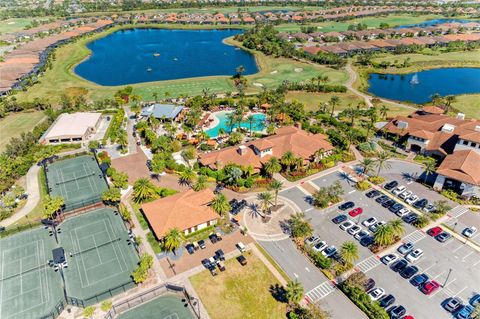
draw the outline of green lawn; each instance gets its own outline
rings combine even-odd
[[[2,20],[0,23],[0,34],[12,32],[17,32],[23,30],[28,24],[34,20],[41,21],[49,20],[46,18],[10,18],[12,19]]]
[[[436,15],[417,15],[419,16],[404,14],[400,14],[398,15],[391,15],[385,16],[360,18],[341,22],[332,21],[317,23],[308,23],[307,26],[317,26],[319,30],[323,32],[338,31],[344,31],[348,30],[348,26],[352,24],[364,23],[370,28],[378,28],[381,23],[387,23],[391,26],[396,26],[410,24],[415,24],[434,19],[442,18],[444,16]],[[302,25],[298,24],[281,24],[275,27],[276,29],[283,32],[291,32],[300,31]]]
[[[248,262],[247,266],[241,266],[236,259],[231,259],[226,262],[226,271],[220,273],[214,277],[206,270],[189,278],[192,284],[212,319],[221,319],[225,318],[238,319],[250,318],[255,319],[259,318],[266,319],[280,319],[285,318],[286,308],[286,304],[278,301],[274,298],[270,292],[270,287],[279,284],[277,280],[261,261],[253,254],[249,252],[245,254]]]
[[[85,46],[87,42],[105,35],[121,28],[117,27],[86,39],[82,39],[74,43],[63,46],[56,51],[56,59],[51,70],[47,70],[45,74],[40,79],[40,83],[34,85],[25,92],[19,92],[16,96],[19,101],[32,101],[35,97],[54,103],[58,103],[62,94],[66,92],[82,92],[81,94],[92,100],[100,100],[113,97],[114,93],[124,86],[100,86],[79,77],[72,72],[73,67],[87,57],[90,52]],[[348,79],[345,72],[332,69],[313,64],[299,62],[287,59],[277,59],[258,53],[254,53],[261,71],[248,77],[249,85],[246,92],[259,92],[263,86],[270,88],[278,86],[284,80],[298,81],[307,80],[319,74],[327,74],[332,82],[340,83]],[[142,83],[132,85],[135,94],[139,95],[145,100],[152,100],[154,91],[162,98],[167,91],[171,97],[175,97],[185,93],[191,96],[201,94],[204,89],[208,89],[213,93],[221,93],[235,91],[230,77],[220,76],[212,76],[177,80]],[[150,26],[166,28],[179,28],[179,26],[165,25],[148,25]],[[231,38],[225,41],[230,44],[237,44]],[[184,26],[190,28],[198,28],[198,26]],[[219,26],[210,26],[210,28]]]
[[[453,107],[457,109],[466,114],[466,117],[479,119],[480,117],[480,94],[473,94],[469,95],[461,95],[457,96],[457,101],[453,103]]]
[[[17,137],[21,135],[21,133],[30,131],[36,125],[40,122],[45,118],[45,116],[42,111],[35,111],[31,112],[13,113],[0,120],[0,152],[4,150],[4,149],[12,137]]]

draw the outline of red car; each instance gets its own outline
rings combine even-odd
[[[348,213],[351,217],[354,217],[359,215],[362,214],[363,210],[362,208],[358,207],[356,208],[355,208]]]
[[[441,227],[437,226],[436,227],[430,228],[427,232],[427,234],[433,237],[434,237],[438,235],[443,232],[443,229]]]
[[[421,290],[424,294],[429,295],[439,288],[440,286],[441,285],[437,282],[433,280],[425,283],[421,288]]]
[[[408,315],[403,317],[401,318],[403,319],[416,319],[412,316]]]

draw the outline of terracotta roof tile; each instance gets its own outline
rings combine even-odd
[[[480,161],[480,154],[473,150],[460,150],[462,151],[457,151],[453,154],[447,156],[437,170],[437,173],[450,178],[460,181],[475,185],[480,186],[480,170],[478,170],[478,164]]]

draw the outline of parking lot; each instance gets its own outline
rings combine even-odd
[[[466,238],[463,233],[466,228],[475,227],[477,230],[468,240],[480,246],[480,213],[476,212],[472,212],[472,211],[466,208],[462,207],[462,209],[457,209],[452,212],[452,218],[448,220],[445,224],[449,226],[452,230]]]
[[[467,245],[454,238],[442,244],[409,224],[405,224],[406,232],[401,242],[413,242],[415,247],[424,250],[424,256],[414,263],[420,268],[419,273],[425,273],[440,284],[441,288],[430,295],[425,295],[410,283],[381,262],[381,256],[374,255],[366,248],[359,245],[359,253],[360,257],[355,268],[365,273],[376,281],[378,286],[384,288],[387,294],[393,294],[396,298],[395,305],[402,305],[406,308],[408,313],[417,318],[453,318],[450,314],[442,308],[442,304],[447,298],[456,296],[466,302],[476,293],[480,293],[480,254]],[[310,219],[316,235],[326,241],[328,245],[334,245],[338,248],[347,240],[356,241],[353,236],[342,230],[330,220],[339,214],[338,205],[324,210],[319,210],[310,205],[309,195],[305,188],[300,185],[283,191],[280,195],[294,202],[306,215]],[[344,201],[354,201],[356,207],[362,207],[364,212],[357,217],[347,217],[353,222],[360,225],[367,218],[374,217],[378,220],[387,222],[398,217],[387,209],[354,188],[355,183],[341,172],[334,172],[306,183],[317,187],[332,185],[335,181],[340,181],[344,190]],[[439,194],[420,184],[410,180],[410,176],[421,176],[421,171],[418,165],[394,161],[391,169],[382,174],[387,176],[387,180],[395,179],[421,198],[426,198],[431,202],[445,198]],[[448,202],[454,208],[453,213],[461,211],[461,207],[454,203]],[[477,235],[473,240],[480,239]]]

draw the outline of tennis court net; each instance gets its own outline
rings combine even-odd
[[[37,270],[41,270],[47,267],[48,265],[49,264],[45,264],[37,266],[36,266],[32,268],[25,271],[20,272],[12,275],[1,278],[0,281],[3,281],[11,279],[15,277],[21,276],[26,274]]]
[[[77,177],[69,179],[56,182],[55,185],[59,185],[67,183],[78,180],[84,179],[95,175],[95,173],[93,172],[88,174],[87,174]]]
[[[119,237],[114,239],[99,245],[86,249],[85,249],[81,251],[76,252],[72,252],[71,255],[74,256],[82,254],[99,248],[112,244],[112,243],[120,241],[122,239]]]

